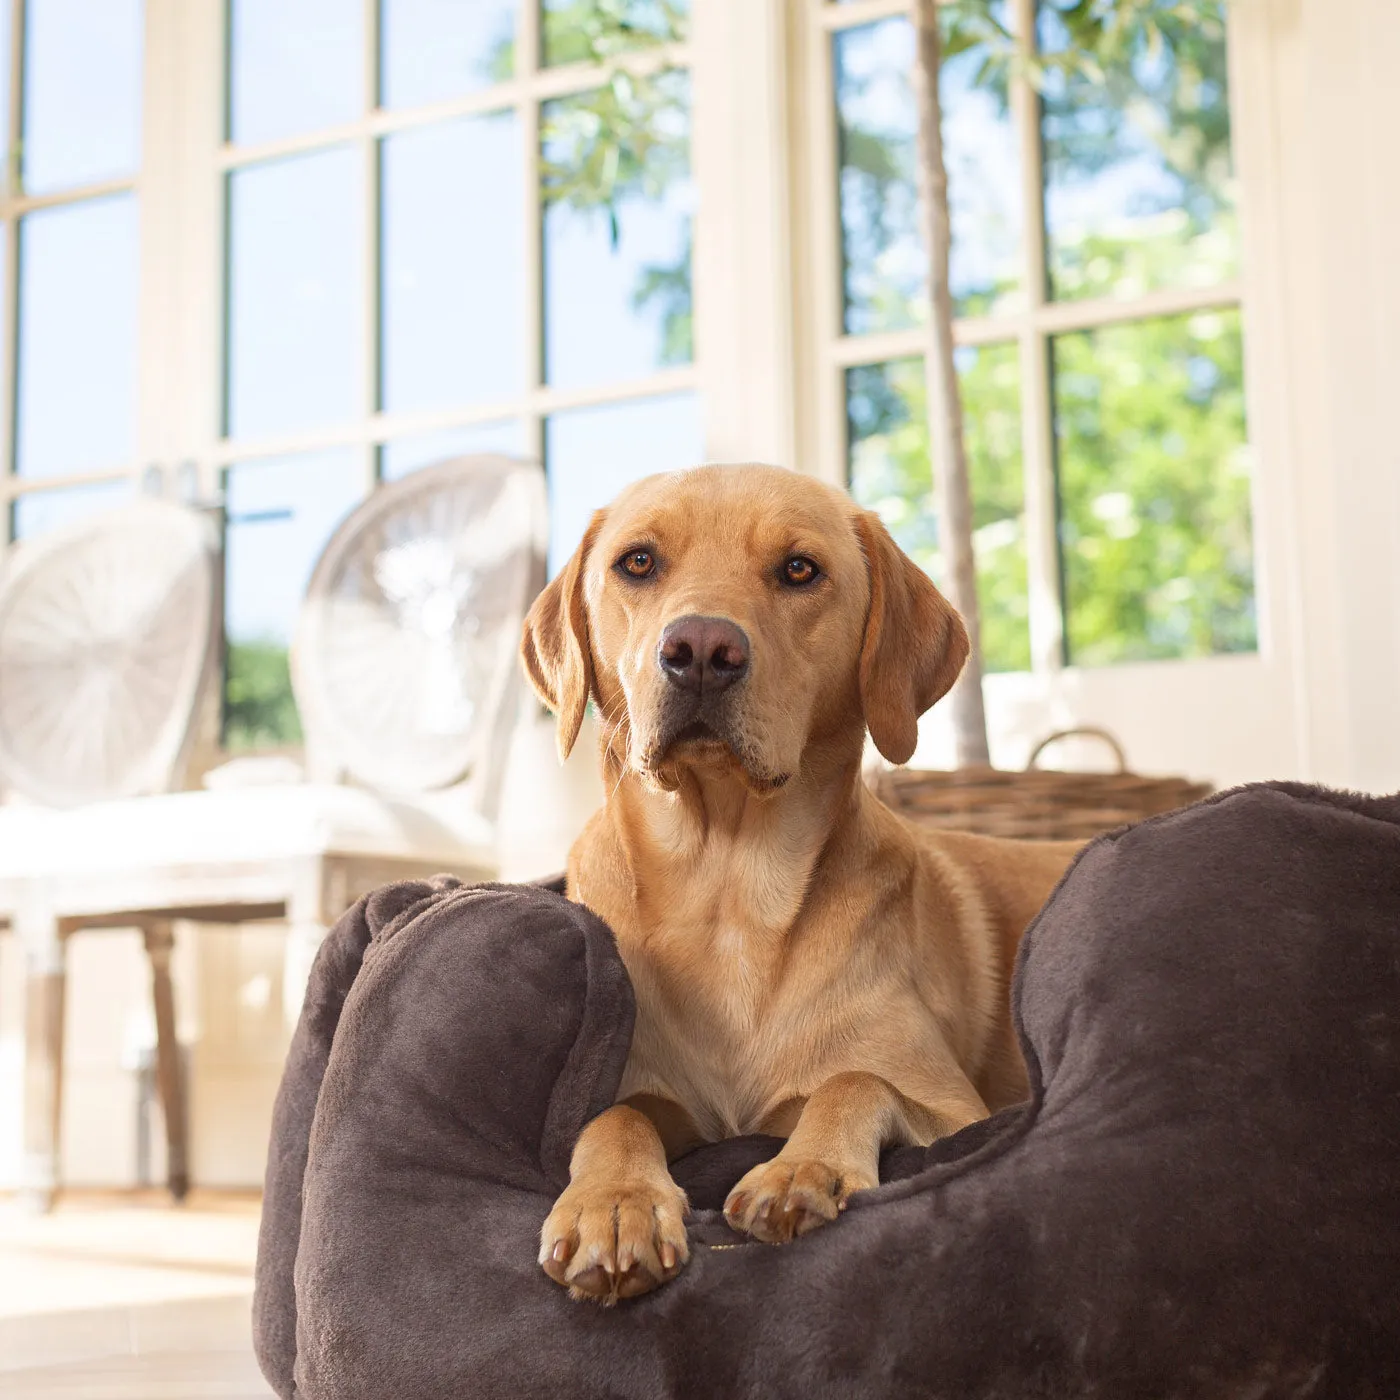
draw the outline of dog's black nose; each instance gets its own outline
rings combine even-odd
[[[693,615],[676,619],[665,628],[658,649],[658,664],[669,681],[694,695],[712,694],[724,690],[747,674],[750,657],[749,641],[744,631],[735,624],[723,618]]]

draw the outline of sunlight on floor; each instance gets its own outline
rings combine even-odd
[[[221,1400],[252,1400],[270,1395],[252,1361],[249,1320],[260,1201],[253,1194],[195,1193],[183,1207],[173,1207],[162,1193],[73,1193],[66,1194],[52,1215],[36,1217],[0,1201],[0,1390],[7,1398],[68,1396],[99,1400],[217,1397]]]

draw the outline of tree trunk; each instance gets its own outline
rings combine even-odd
[[[947,176],[943,150],[939,81],[941,50],[937,0],[917,0],[914,7],[917,49],[913,73],[919,121],[919,188],[928,265],[930,341],[926,355],[929,445],[934,477],[939,539],[943,560],[943,590],[964,619],[971,645],[968,661],[949,698],[955,731],[957,763],[961,767],[990,764],[983,699],[979,610],[972,536],[972,508],[959,385],[954,358],[952,297],[949,280],[951,234]]]

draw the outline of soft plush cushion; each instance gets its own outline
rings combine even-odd
[[[693,1203],[691,1265],[663,1290],[612,1309],[572,1302],[535,1264],[539,1227],[566,1175],[571,1142],[584,1122],[612,1100],[630,1036],[632,996],[608,931],[585,910],[538,888],[394,886],[360,904],[322,949],[278,1104],[258,1272],[256,1339],[264,1369],[280,1394],[312,1400],[435,1400],[550,1396],[1347,1397],[1400,1395],[1400,803],[1273,784],[1236,791],[1096,841],[1081,857],[1026,936],[1013,996],[1033,1099],[927,1149],[886,1153],[884,1186],[855,1198],[842,1220],[782,1248],[745,1242],[717,1214],[727,1187],[778,1144],[753,1138],[701,1149],[674,1166]]]

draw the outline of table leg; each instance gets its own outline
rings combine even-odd
[[[60,1183],[60,1131],[63,1067],[66,944],[53,917],[28,914],[15,920],[26,958],[23,1147],[21,1197],[26,1206],[41,1213],[51,1208]]]
[[[151,966],[153,999],[157,1034],[157,1077],[164,1118],[167,1148],[167,1177],[169,1189],[177,1201],[183,1200],[189,1189],[188,1162],[188,1137],[185,1087],[177,1032],[170,964],[174,941],[171,922],[163,920],[146,923],[141,929]]]

